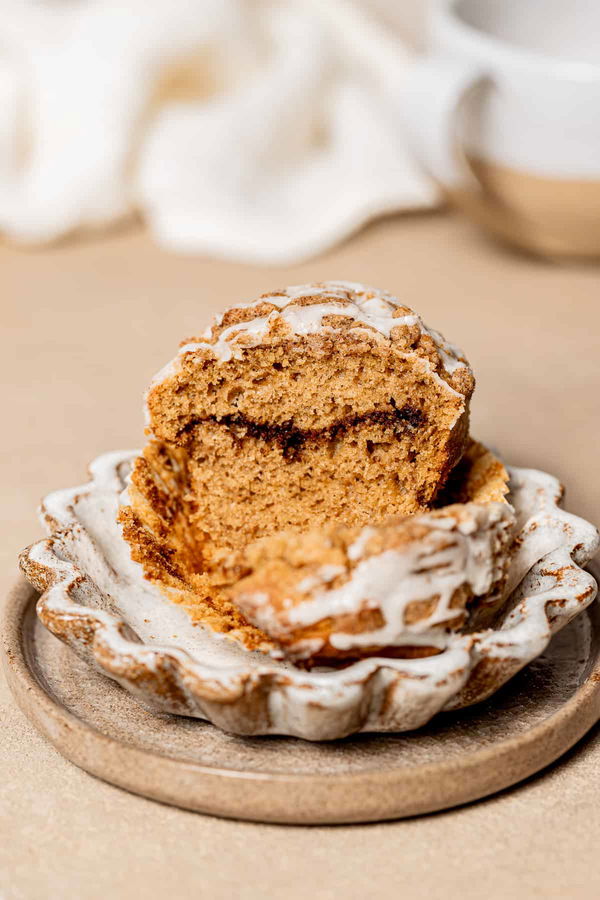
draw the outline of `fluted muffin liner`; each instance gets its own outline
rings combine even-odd
[[[245,735],[282,734],[313,740],[336,739],[358,732],[401,732],[421,727],[440,711],[458,709],[489,697],[528,663],[543,652],[552,636],[593,601],[598,586],[583,568],[599,548],[598,532],[590,523],[560,508],[562,489],[556,478],[540,471],[510,467],[510,501],[517,515],[517,535],[510,565],[505,613],[496,627],[469,634],[450,634],[443,653],[419,659],[368,658],[341,669],[308,672],[244,647],[192,621],[182,607],[170,602],[158,586],[145,579],[141,565],[133,561],[116,522],[120,496],[137,452],[106,453],[91,464],[91,481],[80,487],[53,492],[43,501],[41,516],[49,536],[25,550],[20,561],[27,578],[41,594],[36,609],[45,626],[101,672],[118,682],[149,710],[206,719],[229,732]]]

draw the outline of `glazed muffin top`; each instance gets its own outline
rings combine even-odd
[[[332,339],[345,342],[359,338],[392,349],[395,354],[414,357],[420,361],[427,372],[434,374],[452,390],[469,400],[475,387],[474,375],[464,353],[435,330],[426,325],[418,314],[389,293],[360,283],[341,281],[326,281],[286,287],[263,294],[257,299],[246,303],[235,304],[214,319],[212,324],[202,334],[183,340],[177,356],[158,372],[152,381],[146,396],[147,416],[151,424],[157,387],[204,359],[224,363],[241,358],[245,351],[258,346],[267,346],[327,335]]]

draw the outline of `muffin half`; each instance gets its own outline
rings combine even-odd
[[[436,630],[463,628],[476,601],[487,597],[493,607],[502,575],[499,557],[509,516],[504,498],[506,474],[498,462],[468,439],[469,405],[475,379],[463,354],[387,293],[350,282],[325,282],[267,293],[252,303],[232,307],[201,336],[185,342],[176,358],[156,376],[147,394],[149,442],[136,461],[120,517],[124,535],[147,577],[160,582],[200,622],[243,642],[245,646],[304,660],[370,653],[376,647],[407,645],[404,625],[427,621]],[[325,581],[326,592],[354,582],[361,563],[394,552],[422,554],[428,541],[430,559],[421,568],[428,579],[439,554],[454,546],[452,566],[476,566],[470,556],[480,536],[487,549],[485,576],[460,578],[450,593],[432,590],[387,627],[371,603],[348,610],[347,632],[363,636],[331,643],[330,632],[340,624],[330,612],[297,628],[291,624],[315,593],[298,591],[298,584],[315,582],[314,568],[331,565],[318,555],[338,554],[337,573]],[[431,513],[438,500],[471,504],[482,485],[491,492],[477,507]],[[435,652],[424,639],[414,638],[414,652]],[[320,638],[314,642],[314,626],[325,621]],[[360,544],[367,556],[354,558],[352,549]]]
[[[291,288],[265,295],[253,303],[231,308],[202,336],[185,343],[176,359],[158,375],[147,396],[149,427],[156,440],[184,454],[196,541],[208,563],[215,548],[240,548],[252,540],[282,530],[301,531],[330,521],[360,526],[393,515],[412,514],[429,507],[466,449],[473,375],[462,353],[424,325],[419,316],[389,295],[354,283],[330,282]]]

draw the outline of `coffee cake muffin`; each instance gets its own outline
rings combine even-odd
[[[153,458],[162,451],[177,455],[186,472],[188,507],[199,568],[209,567],[224,549],[237,550],[256,539],[282,530],[300,532],[328,523],[354,525],[375,524],[392,515],[410,515],[429,508],[463,454],[468,438],[469,404],[475,381],[464,355],[423,323],[419,316],[388,294],[358,284],[327,282],[275,291],[251,303],[230,308],[206,333],[185,343],[174,361],[157,376],[146,397],[152,443],[143,453]]]
[[[378,651],[413,656],[437,652],[445,633],[491,618],[501,592],[512,512],[504,499],[507,477],[502,465],[484,448],[468,438],[469,404],[475,381],[464,355],[390,295],[358,284],[329,282],[277,290],[251,303],[232,307],[199,337],[184,342],[177,357],[156,376],[147,394],[149,442],[136,460],[119,515],[123,534],[147,578],[159,583],[172,600],[184,604],[194,620],[253,648],[308,664],[354,658]]]
[[[457,493],[466,501],[410,517],[393,517],[378,525],[352,526],[329,525],[300,534],[282,532],[257,541],[231,557],[228,564],[231,586],[226,593],[247,619],[278,642],[288,658],[314,662],[358,658],[370,655],[420,656],[440,652],[447,632],[489,626],[497,610],[506,578],[514,519],[512,507],[506,502],[507,476],[503,466],[481,445],[473,442],[464,459],[461,478],[454,481]]]

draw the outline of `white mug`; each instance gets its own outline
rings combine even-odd
[[[453,203],[502,237],[526,249],[551,256],[600,256],[600,0],[435,0],[429,21],[429,54],[415,65],[403,111],[415,154]]]

